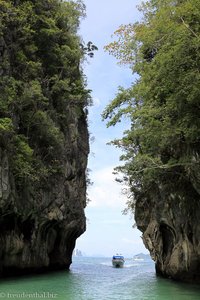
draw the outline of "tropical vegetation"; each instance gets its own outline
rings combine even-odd
[[[78,34],[80,18],[85,17],[85,5],[80,1],[40,0],[0,0],[0,7],[0,136],[0,148],[8,153],[10,166],[14,176],[16,187],[20,190],[24,184],[35,182],[47,184],[49,177],[63,172],[63,158],[65,154],[66,136],[70,122],[70,106],[79,117],[84,113],[84,109],[91,103],[90,92],[86,87],[85,78],[82,71],[81,64],[86,54],[92,56],[95,47],[90,41],[86,46]]]
[[[129,187],[131,197],[127,206],[133,210],[137,201],[150,199],[162,192],[167,197],[186,199],[189,192],[191,197],[196,197],[199,190],[200,176],[199,170],[200,164],[199,160],[200,148],[200,25],[200,0],[150,0],[140,5],[140,11],[142,15],[141,21],[132,24],[124,25],[117,29],[115,33],[115,40],[105,47],[107,51],[118,59],[120,63],[129,65],[134,75],[132,85],[128,88],[119,87],[117,95],[107,107],[103,113],[103,118],[108,120],[108,126],[114,126],[125,118],[130,119],[130,128],[124,132],[123,138],[112,141],[115,146],[121,148],[123,152],[121,156],[122,165],[116,168],[117,172],[123,174],[123,180]]]

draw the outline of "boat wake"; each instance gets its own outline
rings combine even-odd
[[[141,266],[141,264],[137,263],[125,263],[123,267],[125,268],[129,268]],[[101,264],[101,265],[109,267],[113,267],[113,265],[109,262],[103,262],[99,264]]]
[[[112,264],[109,262],[101,262],[103,263],[99,263],[102,265],[112,267]]]

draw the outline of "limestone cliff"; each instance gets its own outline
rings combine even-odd
[[[1,246],[0,259],[1,273],[3,275],[30,271],[47,268],[51,269],[62,268],[68,268],[71,262],[72,252],[74,248],[76,240],[85,230],[85,220],[84,209],[86,205],[86,186],[85,171],[87,162],[88,148],[88,137],[86,123],[82,120],[77,120],[73,115],[68,137],[66,139],[66,156],[63,165],[64,171],[63,176],[55,176],[49,179],[48,186],[34,186],[34,190],[31,195],[26,185],[20,195],[16,192],[15,185],[15,181],[10,166],[7,152],[1,148],[0,151],[0,208],[1,212],[0,221],[0,242]],[[80,134],[77,139],[73,137],[75,132]]]
[[[77,31],[82,10],[73,2],[63,2],[58,0],[24,1],[1,1],[0,6],[0,104],[0,249],[0,275],[8,275],[16,273],[25,273],[39,270],[69,268],[72,254],[76,240],[85,230],[86,225],[84,210],[86,203],[86,174],[87,160],[89,149],[86,107],[89,99],[89,92],[85,88],[85,80],[80,67],[80,63],[85,53],[80,46],[80,40]]]
[[[181,184],[175,181],[175,186],[174,193],[170,193],[170,190],[161,185],[154,190],[153,197],[147,201],[144,197],[143,201],[136,202],[136,212],[135,217],[138,228],[143,232],[143,240],[146,247],[150,252],[152,259],[155,261],[157,274],[174,279],[188,282],[199,283],[200,281],[200,223],[200,212],[199,191],[198,176],[194,177],[191,173],[186,180],[182,178]]]
[[[156,271],[164,276],[185,281],[200,282],[200,187],[200,117],[199,102],[200,98],[199,79],[195,80],[196,74],[200,74],[200,63],[198,38],[200,30],[199,14],[195,16],[193,11],[197,11],[197,1],[160,1],[150,0],[140,8],[143,18],[138,22],[121,26],[115,32],[115,41],[106,46],[109,53],[114,55],[122,64],[128,64],[137,78],[128,88],[120,88],[116,96],[104,111],[103,117],[108,120],[108,126],[113,126],[128,117],[130,127],[124,131],[123,137],[112,141],[113,145],[122,149],[122,154],[120,158],[123,163],[114,170],[120,173],[119,181],[125,182],[129,189],[127,207],[135,214],[136,224],[143,234],[143,240],[156,263]]]

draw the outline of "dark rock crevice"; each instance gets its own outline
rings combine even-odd
[[[142,237],[146,247],[150,252],[152,258],[156,264],[156,270],[157,274],[180,281],[200,283],[200,274],[199,270],[200,254],[200,242],[199,238],[200,232],[200,207],[199,196],[190,184],[182,186],[181,190],[177,189],[176,193],[170,194],[165,192],[157,194],[154,194],[154,198],[148,198],[148,202],[152,205],[148,205],[144,202],[140,201],[136,202],[136,212],[135,216],[137,225],[139,223],[139,228],[143,233]]]

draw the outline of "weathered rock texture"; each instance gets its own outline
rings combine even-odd
[[[86,204],[86,186],[85,171],[87,162],[88,148],[88,135],[86,123],[84,119],[77,119],[71,111],[71,121],[66,142],[66,154],[65,161],[63,161],[65,173],[61,176],[56,176],[49,181],[47,187],[35,186],[34,194],[30,194],[28,187],[24,186],[23,195],[16,194],[15,183],[9,164],[7,153],[0,148],[0,209],[1,213],[0,218],[0,273],[4,275],[27,272],[37,270],[68,268],[71,262],[72,252],[74,248],[76,239],[85,231],[85,221],[84,208]]]
[[[177,280],[200,283],[200,204],[198,182],[190,177],[190,180],[182,180],[182,185],[175,183],[177,192],[173,194],[169,194],[169,190],[162,186],[155,188],[154,197],[151,201],[144,198],[142,201],[136,203],[136,222],[138,227],[143,233],[143,240],[146,247],[150,252],[152,259],[155,261],[157,274]]]
[[[89,92],[85,88],[85,80],[79,66],[84,54],[80,46],[80,37],[76,34],[79,24],[79,16],[78,7],[71,2],[54,1],[6,1],[0,2],[0,116],[0,275],[10,275],[41,270],[68,268],[71,262],[72,253],[77,238],[85,231],[86,223],[84,211],[86,204],[86,171],[89,148],[86,110]]]

